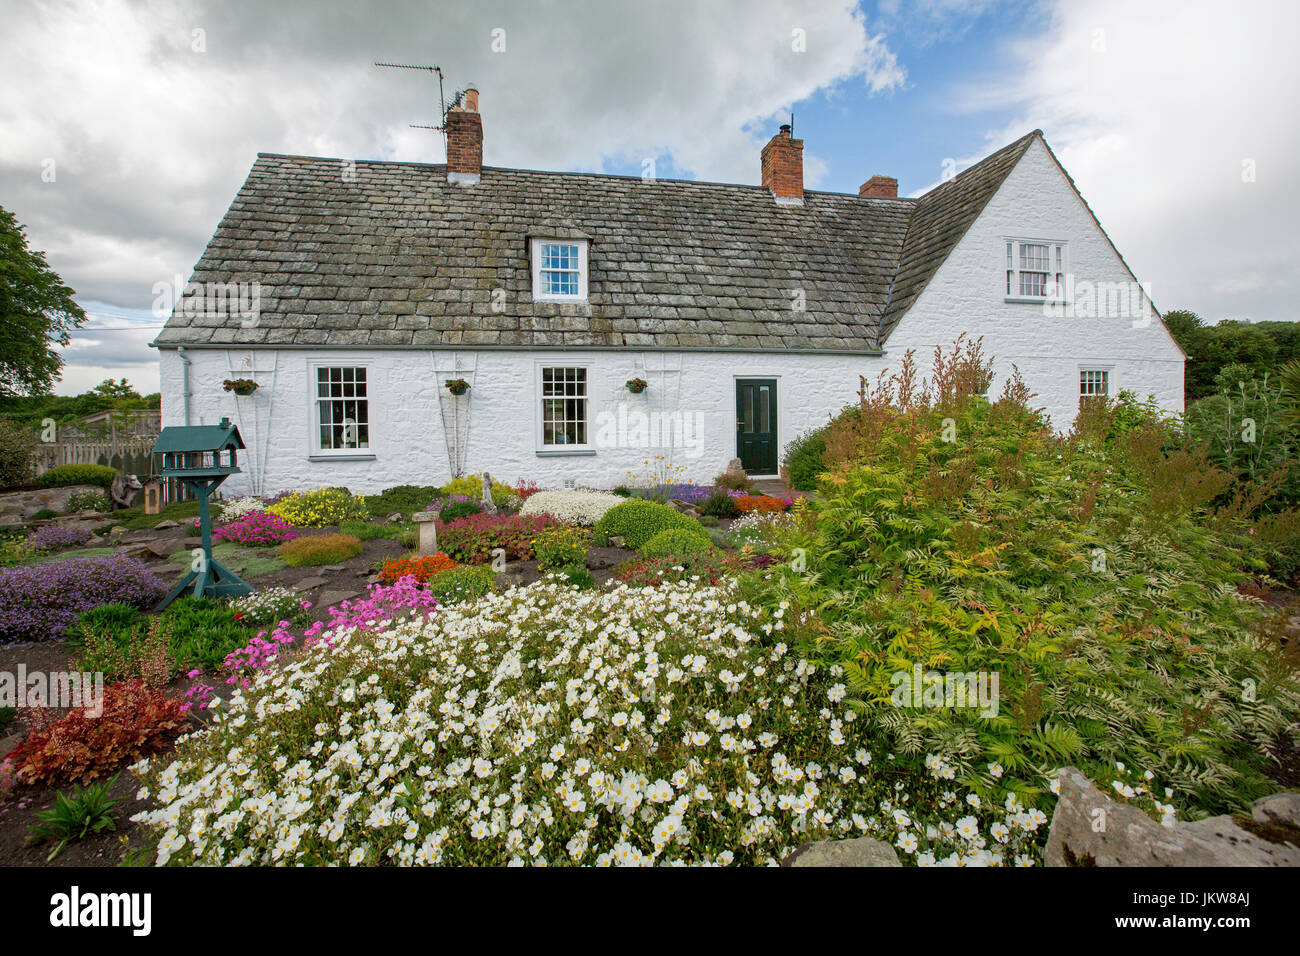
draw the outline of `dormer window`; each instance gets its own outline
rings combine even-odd
[[[1007,239],[1005,243],[1006,265],[1006,280],[1005,295],[1009,301],[1021,300],[1038,302],[1059,300],[1064,297],[1066,266],[1066,243],[1059,241]]]
[[[532,239],[531,243],[532,277],[533,297],[535,301],[565,301],[586,302],[588,291],[588,253],[587,240]]]

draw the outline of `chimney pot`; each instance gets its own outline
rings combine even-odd
[[[464,101],[464,110],[471,112],[478,112],[478,102],[479,92],[474,84],[470,84],[465,90]]]
[[[873,198],[897,198],[898,183],[896,178],[880,175],[874,175],[860,187],[859,196]]]
[[[803,186],[802,159],[803,141],[791,138],[791,125],[782,123],[778,132],[764,147],[761,154],[761,184],[770,190],[779,204],[795,205],[803,203]]]

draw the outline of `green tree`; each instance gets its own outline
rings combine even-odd
[[[53,345],[66,346],[70,340],[70,332],[85,323],[86,315],[73,298],[74,293],[48,265],[42,252],[29,249],[24,228],[12,213],[0,206],[0,340],[5,344],[0,356],[0,395],[44,394],[49,392],[61,373],[63,361]]]

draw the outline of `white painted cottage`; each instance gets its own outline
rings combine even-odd
[[[917,199],[898,198],[896,180],[874,175],[855,196],[802,189],[802,143],[785,126],[763,149],[761,187],[483,167],[477,91],[447,116],[448,163],[443,166],[260,154],[159,336],[163,426],[234,420],[248,444],[245,473],[229,481],[231,493],[342,485],[367,493],[396,484],[442,484],[453,475],[487,470],[503,480],[610,487],[646,473],[645,460],[659,454],[705,483],[738,456],[753,475],[775,474],[784,444],[856,399],[860,376],[874,377],[914,347],[923,372],[935,345],[950,346],[959,333],[981,337],[1001,376],[1015,364],[1058,428],[1068,428],[1083,395],[1130,390],[1177,413],[1183,409],[1183,355],[1041,134],[1033,131]],[[250,396],[223,390],[223,381],[256,381]],[[445,385],[459,379],[469,387],[459,396]]]

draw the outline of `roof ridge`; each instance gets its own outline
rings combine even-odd
[[[427,163],[412,161],[366,159],[354,159],[294,154],[259,152],[257,158],[297,160],[325,163],[348,163],[419,168],[434,170],[445,169],[446,163]],[[596,171],[566,170],[550,170],[527,167],[513,167],[484,165],[481,170],[489,172],[519,173],[546,176],[585,177],[625,181],[642,181],[642,176]],[[663,183],[702,187],[715,187],[754,190],[766,190],[761,184],[689,179],[674,177],[656,177],[651,183]],[[917,202],[917,197],[866,197],[850,192],[822,189],[805,189],[804,194],[844,197],[869,201],[912,203]]]

